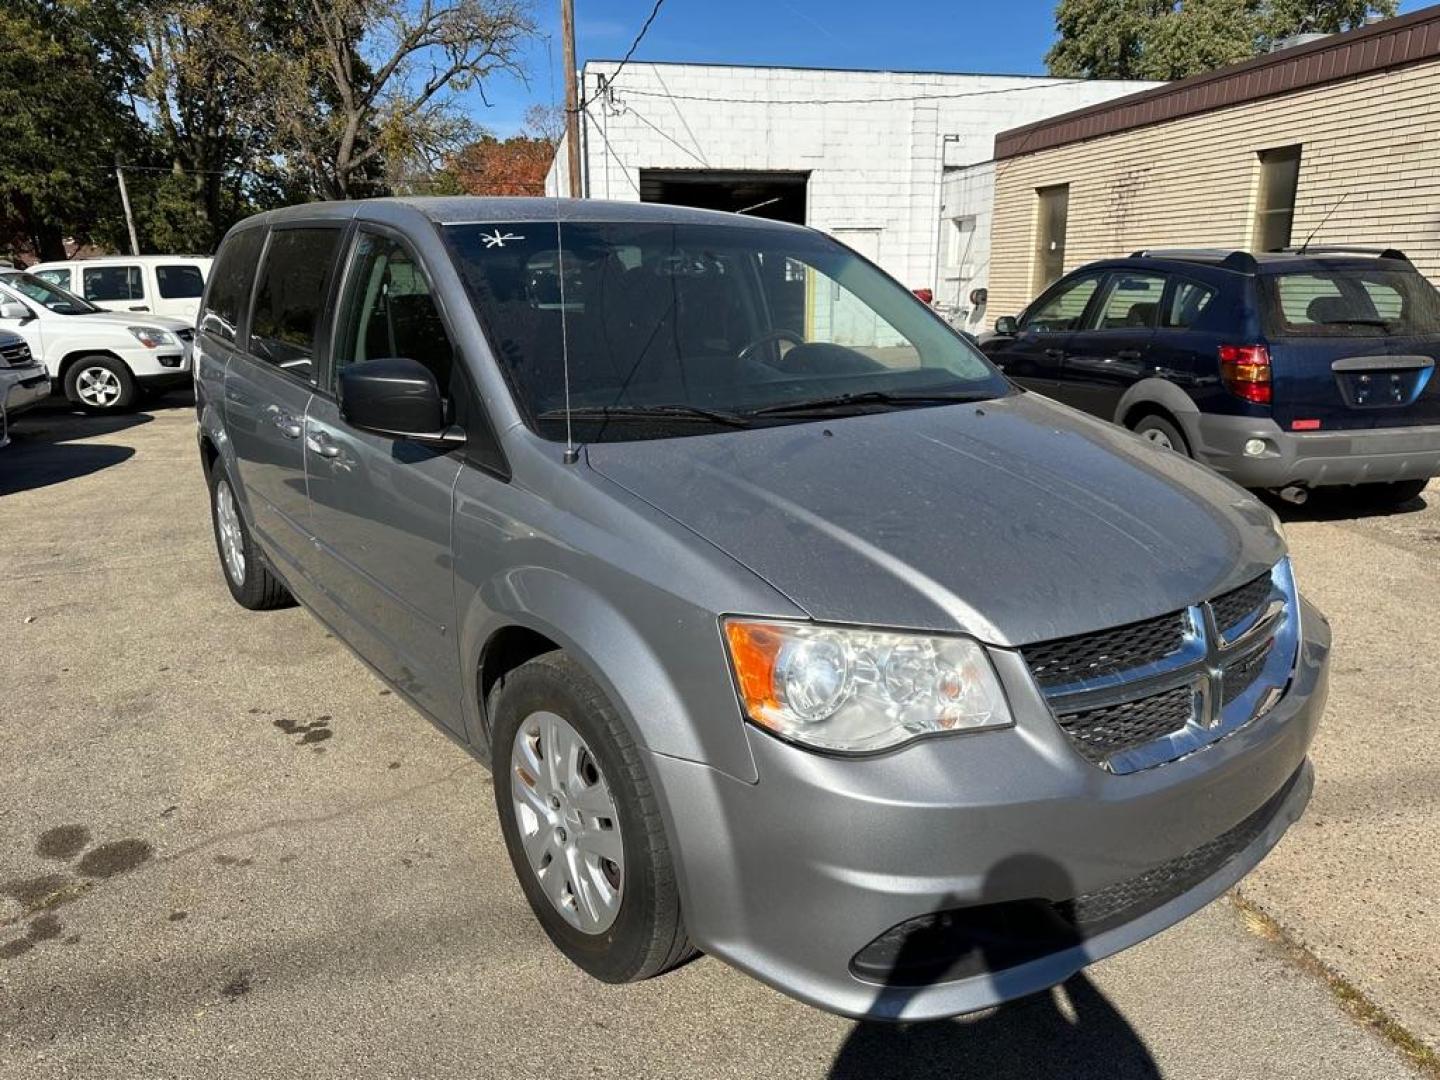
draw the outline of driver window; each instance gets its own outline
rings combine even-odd
[[[795,344],[804,343],[842,346],[866,357],[889,369],[906,370],[920,368],[922,362],[919,349],[869,305],[839,283],[814,267],[791,257],[784,257],[771,271],[775,279],[767,293],[783,298],[772,305],[772,323],[782,356]]]
[[[419,362],[431,370],[442,393],[449,394],[454,352],[423,268],[398,241],[363,232],[357,242],[349,283],[344,330],[337,336],[336,371],[344,365],[374,359],[403,357]]]
[[[1077,278],[1061,286],[1025,317],[1022,329],[1041,333],[1068,332],[1078,329],[1086,308],[1098,285],[1099,277],[1094,275]]]

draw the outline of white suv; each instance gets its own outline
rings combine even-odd
[[[105,310],[147,313],[180,318],[194,326],[200,300],[213,258],[196,256],[109,256],[98,258],[40,263],[28,269],[35,276],[81,296]]]
[[[104,311],[80,297],[29,273],[0,267],[0,328],[20,335],[70,400],[92,411],[120,411],[133,405],[142,390],[160,391],[191,382],[190,346],[194,329],[185,319]]]

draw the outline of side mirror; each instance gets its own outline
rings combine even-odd
[[[1002,316],[996,319],[995,328],[995,334],[1005,336],[1015,336],[1019,331],[1018,320],[1012,316]]]
[[[0,301],[0,319],[15,320],[25,323],[31,320],[35,317],[29,306],[17,300],[5,299]]]
[[[408,358],[382,358],[346,365],[339,370],[339,410],[345,421],[355,428],[393,437],[449,446],[464,444],[465,436],[460,427],[446,424],[444,401],[432,372],[419,362]]]

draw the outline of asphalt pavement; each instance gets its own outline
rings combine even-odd
[[[1319,782],[1311,813],[1243,888],[1246,896],[1318,959],[1308,966],[1228,899],[1049,994],[960,1021],[903,1027],[854,1024],[796,1003],[707,957],[644,985],[611,988],[586,978],[551,949],[526,907],[501,846],[486,770],[406,707],[302,609],[250,614],[230,601],[215,557],[190,412],[180,403],[123,419],[93,420],[50,409],[17,419],[14,446],[0,453],[0,1051],[0,1079],[91,1078],[887,1077],[930,1078],[1386,1078],[1418,1075],[1393,1042],[1352,1018],[1316,965],[1329,965],[1397,1023],[1434,1040],[1437,1005],[1436,735],[1426,694],[1434,687],[1440,503],[1380,521],[1323,520],[1311,511],[1289,525],[1302,585],[1334,618],[1337,644],[1332,705],[1316,754]]]

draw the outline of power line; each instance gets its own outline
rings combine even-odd
[[[664,0],[656,0],[652,9],[621,61],[607,81],[607,85],[613,82],[633,56],[663,5]],[[583,110],[594,98],[582,100],[578,108]]]
[[[1067,79],[1013,87],[939,94],[934,93],[860,98],[816,98],[782,99],[757,97],[741,98],[666,93],[645,89],[627,88],[622,91],[614,86],[614,75],[606,79],[606,87],[628,95],[714,103],[764,105],[843,105],[942,100],[954,100],[1008,94],[1080,84],[1092,81],[1085,79]]]

